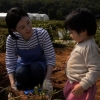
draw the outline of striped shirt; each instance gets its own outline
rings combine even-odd
[[[32,36],[29,41],[25,41],[22,37],[18,32],[13,33],[17,35],[16,36],[20,37],[19,38],[17,41],[17,46],[16,45],[16,40],[11,37],[11,36],[10,34],[7,38],[6,45],[6,68],[8,73],[14,72],[17,65],[17,61],[18,55],[16,55],[17,51],[17,47],[18,47],[18,48],[23,50],[24,49],[30,49],[35,48],[36,44],[37,46],[38,44],[39,43],[44,52],[44,54],[46,58],[47,65],[51,65],[55,66],[55,54],[53,46],[49,35],[47,31],[42,28],[33,28],[33,32]],[[38,40],[37,38],[38,35]]]

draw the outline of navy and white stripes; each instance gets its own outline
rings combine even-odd
[[[17,58],[18,56],[16,55],[17,51],[17,47],[19,48],[22,49],[29,49],[36,48],[34,47],[38,44],[38,40],[39,40],[39,43],[44,52],[47,62],[47,65],[51,65],[55,66],[55,54],[51,40],[49,35],[47,31],[42,28],[33,28],[33,33],[31,39],[29,41],[25,41],[20,35],[20,34],[16,32],[17,33],[13,33],[17,35],[16,36],[20,37],[19,38],[17,41],[17,46],[16,45],[16,40],[11,37],[10,34],[7,38],[6,45],[6,68],[8,73],[14,72],[17,64]],[[38,39],[37,38],[38,35]]]

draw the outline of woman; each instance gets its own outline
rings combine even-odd
[[[25,90],[33,88],[33,87],[39,85],[37,84],[43,85],[43,89],[47,89],[49,92],[53,90],[53,87],[50,81],[50,79],[52,72],[53,68],[55,65],[55,54],[53,46],[49,36],[48,32],[42,28],[32,28],[32,24],[27,13],[23,10],[19,8],[13,8],[9,10],[6,17],[6,21],[8,28],[9,36],[7,37],[6,46],[6,67],[9,77],[11,86],[13,89],[17,89],[15,82],[15,78],[21,86],[22,91],[23,90]]]

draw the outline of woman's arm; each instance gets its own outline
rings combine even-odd
[[[47,68],[47,73],[45,78],[46,80],[50,80],[50,79],[54,66],[50,65],[48,65]]]
[[[15,68],[17,64],[17,57],[14,45],[14,41],[12,40],[11,36],[9,36],[7,37],[6,46],[6,55],[5,59],[6,63],[6,67],[8,74],[11,86],[11,87],[14,86],[15,86],[15,80],[14,76]]]
[[[54,51],[54,48],[48,32],[46,30],[43,29],[42,32],[43,33],[42,36],[41,36],[43,39],[42,39],[42,46],[43,46],[44,55],[45,55],[46,61],[47,62],[47,65],[48,67],[47,70],[49,71],[49,70],[52,70],[52,68],[49,68],[49,67],[54,67],[55,66],[55,60],[56,60],[56,57],[55,57],[55,51]],[[49,68],[49,69],[48,68]]]
[[[17,90],[16,83],[15,85],[15,80],[14,73],[10,73],[8,74],[11,86],[12,89]]]
[[[15,86],[15,80],[14,73],[10,73],[8,74],[11,86],[11,87]]]
[[[43,46],[44,54],[46,58],[47,66],[47,71],[43,84],[43,89],[46,90],[44,89],[48,90],[48,94],[49,94],[53,91],[53,87],[51,82],[50,81],[51,76],[53,69],[55,65],[55,53],[52,42],[49,35],[47,31],[43,30],[42,33],[43,31]]]

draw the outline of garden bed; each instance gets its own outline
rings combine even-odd
[[[64,86],[67,79],[65,73],[65,62],[67,58],[67,57],[70,53],[72,49],[72,48],[67,47],[65,48],[55,48],[56,56],[56,66],[53,71],[52,76],[51,78],[54,89],[54,90],[59,91],[60,91],[60,92],[54,95],[53,94],[52,100],[65,100],[64,95],[63,97],[63,92],[62,90]],[[41,98],[37,100],[45,100],[47,99],[46,98],[42,98],[37,95],[34,96],[32,95],[31,94],[29,98],[29,96],[25,96],[23,92],[22,91],[18,92],[20,91],[15,91],[10,88],[11,87],[7,87],[11,84],[9,84],[9,80],[5,69],[5,53],[0,53],[0,92],[1,92],[0,95],[0,100],[7,100],[7,96],[9,92],[12,92],[14,97],[20,97],[20,99],[19,98],[15,99],[12,100],[35,100],[37,99],[35,98]],[[97,91],[96,95],[95,100],[100,100],[100,78],[97,82]],[[47,100],[50,100],[48,98]],[[8,90],[6,89],[8,88]],[[33,96],[33,98],[31,97]],[[2,90],[2,93],[1,91]]]

